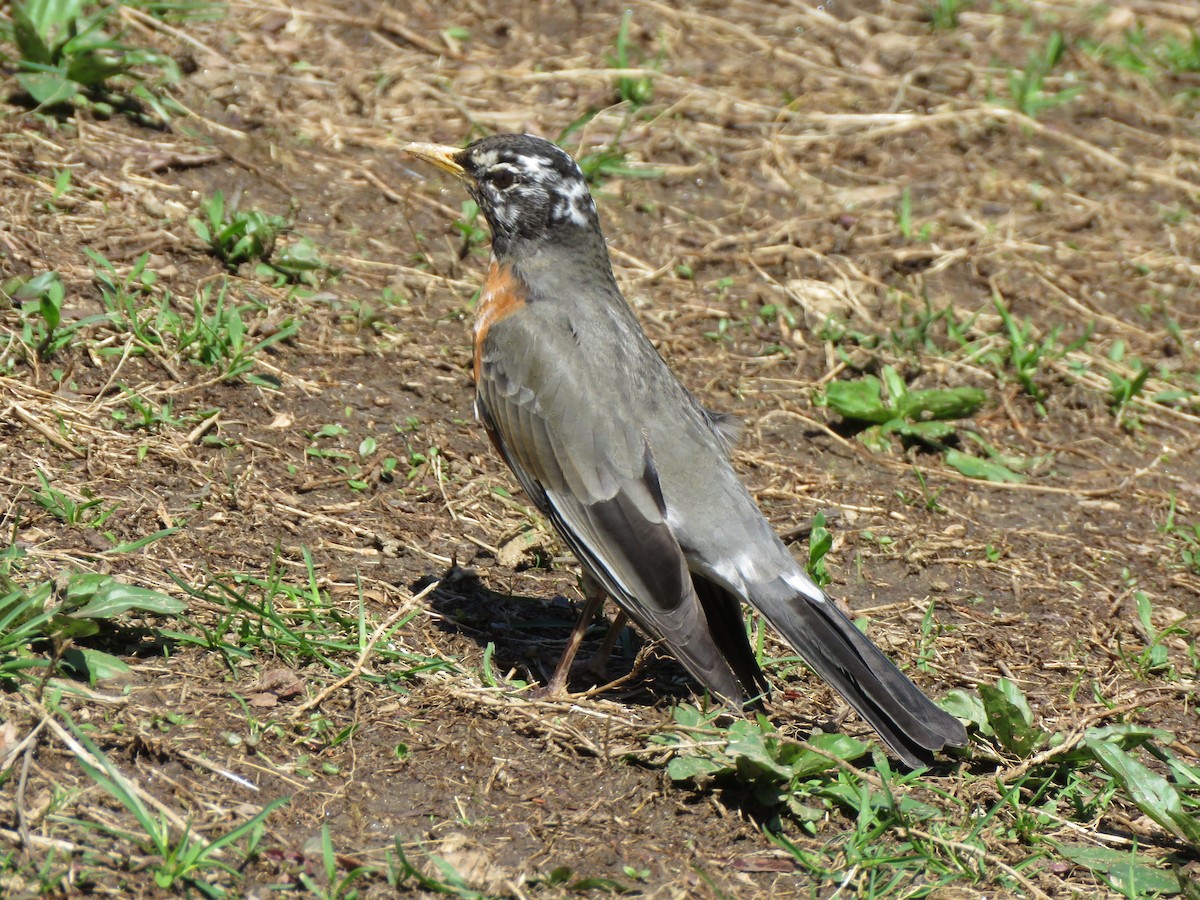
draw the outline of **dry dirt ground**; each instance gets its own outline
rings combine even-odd
[[[5,895],[179,893],[369,895],[554,896],[620,891],[643,896],[1046,895],[1153,891],[1062,851],[1064,845],[1119,851],[1187,884],[1197,846],[1147,813],[1106,769],[1082,769],[1074,805],[1061,793],[1070,771],[1026,783],[1039,764],[988,736],[914,780],[865,757],[832,772],[876,798],[857,807],[822,781],[800,815],[737,778],[673,780],[666,766],[680,746],[677,705],[704,703],[683,671],[665,657],[632,666],[642,639],[627,635],[607,672],[634,676],[606,694],[550,704],[519,689],[548,676],[579,604],[574,563],[534,513],[473,419],[468,335],[488,245],[456,184],[398,152],[407,140],[455,143],[502,130],[554,137],[588,160],[618,279],[662,353],[707,405],[745,420],[735,462],[776,528],[797,535],[823,510],[833,532],[830,591],[870,618],[870,633],[935,698],[1011,680],[1029,699],[1035,726],[1079,742],[1084,727],[1128,722],[1170,730],[1141,762],[1160,774],[1200,765],[1196,689],[1200,562],[1200,124],[1200,75],[1151,55],[1141,71],[1118,55],[1141,27],[1148,46],[1186,46],[1196,10],[1189,1],[940,3],[959,20],[937,29],[921,2],[705,2],[365,3],[230,3],[215,20],[156,19],[149,3],[115,11],[126,41],[172,54],[184,73],[166,92],[180,105],[167,129],[87,109],[33,110],[7,79],[0,161],[0,276],[61,275],[64,326],[97,316],[39,355],[37,303],[17,298],[0,311],[0,469],[5,577],[25,588],[73,572],[100,572],[187,602],[179,618],[127,613],[74,645],[36,641],[10,652],[29,660],[87,647],[117,655],[131,671],[92,685],[65,665],[57,679],[11,677],[0,697]],[[891,367],[913,388],[979,387],[988,400],[949,441],[980,460],[985,440],[1025,480],[1002,484],[961,475],[937,446],[865,447],[858,428],[818,404],[822,387]],[[187,222],[219,190],[229,205],[287,219],[271,259],[306,239],[327,265],[297,281],[248,261],[231,273]],[[767,636],[763,650],[776,689],[769,717],[789,740],[821,730],[871,737],[843,703]],[[245,835],[216,852],[229,864],[171,875],[141,822],[103,784],[70,719],[177,844],[218,839],[280,797],[251,853]],[[1063,56],[1039,81],[1035,68],[1058,32]],[[865,834],[863,823],[891,803],[909,811]]]

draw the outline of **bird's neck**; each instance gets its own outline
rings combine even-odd
[[[602,238],[598,240],[591,234],[592,243],[541,240],[535,244],[493,244],[493,258],[496,264],[512,271],[525,283],[538,285],[540,290],[554,296],[564,298],[578,298],[586,285],[594,285],[598,288],[617,290],[609,256]]]

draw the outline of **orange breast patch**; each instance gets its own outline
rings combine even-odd
[[[483,344],[489,330],[497,322],[524,307],[527,300],[525,286],[508,265],[503,265],[493,259],[486,275],[477,308],[474,329],[474,374],[477,381],[480,370]]]

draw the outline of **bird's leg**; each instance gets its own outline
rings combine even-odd
[[[609,628],[601,645],[595,654],[583,665],[583,669],[592,675],[597,679],[597,683],[601,683],[606,676],[607,665],[621,632],[629,619],[624,611],[618,610],[617,614]]]
[[[628,619],[623,610],[619,609],[605,636],[599,649],[582,667],[586,671],[595,677],[597,684],[603,684],[606,676],[607,663],[610,658],[621,631]],[[599,598],[598,604],[593,611],[593,615],[602,605],[607,593],[598,581],[585,569],[581,574],[582,589],[589,603],[594,598]]]
[[[546,686],[535,692],[539,698],[557,699],[567,695],[566,687],[572,666],[588,627],[601,608],[607,595],[602,586],[585,570],[581,576],[581,586],[585,601],[585,605],[574,627],[555,670]],[[622,629],[629,620],[624,611],[619,609],[598,650],[582,667],[595,678],[597,684],[603,684],[606,674],[606,668]],[[611,685],[607,685],[597,690],[602,691],[625,680],[621,679]]]
[[[603,604],[606,595],[597,582],[585,572],[583,578],[584,607],[572,631],[562,655],[548,683],[536,692],[537,696],[549,699],[558,699],[566,694],[566,687],[571,668],[588,627]]]

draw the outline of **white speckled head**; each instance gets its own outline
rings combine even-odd
[[[551,142],[534,136],[509,134],[482,138],[458,153],[455,158],[463,171],[463,178],[490,225],[497,251],[502,251],[523,240],[541,239],[558,240],[578,239],[578,229],[599,234],[595,205],[582,172],[569,154]]]

